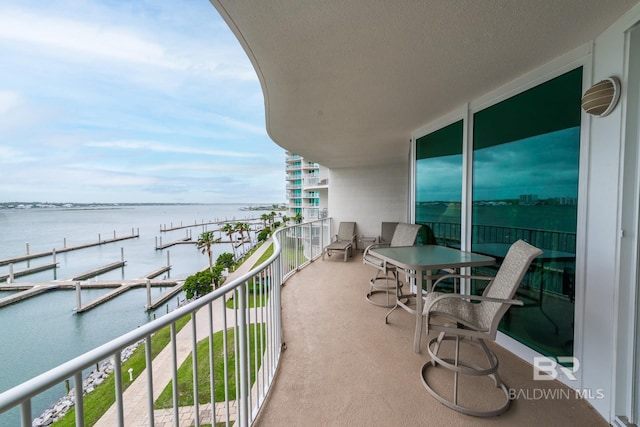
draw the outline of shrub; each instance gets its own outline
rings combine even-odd
[[[270,228],[266,228],[259,232],[257,238],[259,242],[265,241],[269,238],[270,234]]]
[[[182,288],[185,293],[187,299],[191,299],[195,297],[199,297],[208,293],[215,289],[212,285],[214,282],[214,277],[208,269],[190,276],[186,279]]]
[[[228,268],[231,272],[235,264],[234,258],[233,254],[227,252],[223,252],[225,253],[220,254],[217,259],[216,261],[216,265],[220,265],[224,268]]]

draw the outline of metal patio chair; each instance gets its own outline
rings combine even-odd
[[[348,258],[352,256],[353,250],[356,240],[356,222],[342,222],[339,224],[338,233],[333,238],[331,243],[323,248],[322,259],[324,260],[325,255],[331,256],[333,252],[342,252],[344,255],[344,261],[346,262]]]
[[[428,392],[440,402],[448,407],[464,414],[481,417],[496,416],[506,411],[510,404],[510,396],[507,388],[498,375],[498,358],[486,345],[485,340],[495,340],[499,322],[511,305],[523,305],[522,301],[512,299],[531,263],[543,251],[519,239],[511,246],[495,277],[452,275],[462,278],[491,280],[481,296],[432,291],[426,295],[423,313],[425,317],[427,335],[431,331],[439,332],[438,336],[430,340],[427,347],[431,360],[424,364],[421,370],[421,379]],[[505,402],[495,409],[473,408],[458,401],[458,386],[459,374],[471,376],[486,376],[492,379],[496,388],[501,388],[505,396]],[[453,398],[449,399],[436,392],[428,382],[426,376],[427,371],[440,367],[450,371],[454,374]],[[489,366],[484,368],[470,361],[468,357],[462,361],[460,357],[461,344],[467,344],[481,350]],[[449,358],[438,355],[443,341],[455,341],[454,358]],[[444,278],[434,282],[434,290]]]
[[[383,247],[390,247],[413,246],[415,243],[417,235],[422,225],[416,224],[398,223],[395,228],[393,235],[389,243],[379,243],[371,245],[365,249],[363,256],[363,263],[372,266],[377,269],[376,274],[370,281],[370,289],[366,296],[367,301],[375,305],[383,307],[391,307],[395,305],[397,289],[399,289],[398,277],[396,267],[379,258],[375,254],[370,252],[373,249]],[[378,293],[387,293],[386,303],[373,300],[371,297]],[[390,277],[395,283],[389,284]],[[378,282],[384,280],[384,284]]]

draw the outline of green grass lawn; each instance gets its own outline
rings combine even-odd
[[[211,403],[210,384],[209,340],[205,339],[197,344],[198,395],[198,402],[202,404]],[[224,372],[223,331],[219,331],[213,336],[214,356],[214,366],[215,402],[221,402],[226,401],[224,385]],[[192,355],[189,355],[178,370],[178,378],[179,406],[193,406],[193,378]],[[261,339],[262,344],[258,343],[258,347],[263,347],[266,341],[266,327],[264,323],[251,324],[249,330],[250,356],[251,363],[250,370],[250,382],[254,383],[256,372],[255,361],[258,357],[258,369],[261,364],[262,356],[260,352],[256,353],[256,332]],[[227,332],[228,356],[227,366],[228,394],[228,400],[236,400],[236,388],[234,331],[231,327]],[[155,409],[173,408],[172,393],[172,382],[170,382],[155,403]]]
[[[253,281],[250,285],[249,294],[249,298],[247,302],[249,308],[260,307],[265,305],[266,301],[266,295],[262,294],[255,294],[255,288],[261,286],[254,283]],[[260,258],[256,261],[252,267],[252,269],[258,266],[266,261],[269,257],[273,256],[274,248],[272,243],[265,251]],[[231,309],[235,309],[235,300],[237,293],[234,293],[234,298],[231,298],[226,301],[226,307]]]
[[[115,402],[115,380],[114,375],[110,375],[107,379],[90,393],[84,396],[85,425],[90,426],[94,425]],[[122,368],[122,383],[124,391],[131,383],[128,371],[130,367],[132,369],[133,381],[146,369],[145,352],[145,342],[136,348],[136,349],[128,360],[123,363]],[[152,336],[152,357],[155,358],[164,348],[170,341],[170,328],[168,325]],[[66,415],[55,423],[56,427],[75,426],[75,410],[73,407]],[[186,316],[176,321],[176,331],[179,331],[190,320],[190,316]]]

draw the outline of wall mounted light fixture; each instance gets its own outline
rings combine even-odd
[[[582,98],[581,104],[584,111],[589,114],[600,117],[604,117],[610,114],[615,108],[619,100],[621,87],[619,79],[615,77],[609,77],[595,84],[585,92]]]

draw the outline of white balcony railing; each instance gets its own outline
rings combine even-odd
[[[228,398],[218,401],[212,397],[210,419],[216,420],[216,406],[227,407],[224,422],[228,425],[234,421],[229,414],[229,404],[234,402],[237,409],[235,423],[240,426],[247,426],[253,423],[272,383],[280,357],[282,343],[280,297],[280,287],[288,277],[320,255],[324,244],[329,241],[330,218],[280,229],[274,235],[274,254],[261,265],[206,295],[157,319],[0,394],[0,415],[16,407],[20,408],[21,426],[32,427],[32,400],[41,393],[70,379],[72,384],[82,384],[84,371],[105,360],[112,359],[114,366],[115,419],[113,425],[130,425],[127,414],[146,412],[149,426],[154,426],[154,375],[151,345],[153,334],[166,327],[170,328],[172,363],[162,368],[172,370],[173,418],[174,425],[178,425],[180,414],[176,341],[177,321],[188,315],[191,320],[191,347],[194,397],[198,395],[198,367],[197,354],[198,342],[196,322],[196,313],[200,310],[207,310],[208,338],[210,376],[209,381],[211,396],[215,396],[213,385],[217,367],[224,366],[224,396],[235,394],[235,398]],[[146,369],[141,375],[146,376],[146,407],[128,405],[123,376],[121,353],[125,348],[140,341],[144,342]],[[214,342],[214,305],[226,304],[232,298],[237,309],[229,317],[226,310],[222,310],[222,331],[226,331],[221,344]],[[75,393],[75,426],[85,426],[85,393]],[[198,426],[203,412],[196,397],[195,403],[186,410],[193,411],[194,425]],[[234,387],[229,383],[227,372],[235,367]],[[214,355],[223,354],[224,363],[214,362]]]

